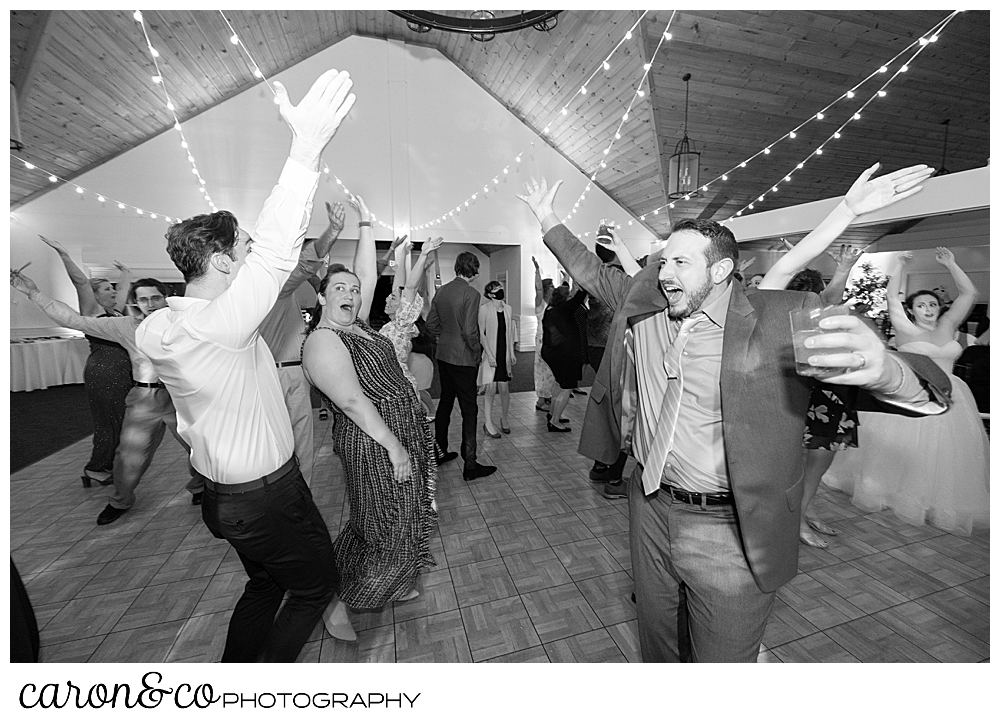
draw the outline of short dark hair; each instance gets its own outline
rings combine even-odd
[[[224,253],[234,259],[234,248],[237,242],[239,225],[235,216],[227,211],[217,211],[211,214],[198,215],[171,226],[166,234],[168,255],[182,274],[186,283],[194,282],[207,272],[210,257],[216,253]]]
[[[681,231],[693,231],[706,237],[710,243],[705,252],[706,260],[708,267],[725,258],[733,259],[734,271],[739,257],[739,249],[734,235],[730,229],[714,221],[694,219],[681,219],[673,224],[671,234]]]
[[[796,274],[788,284],[786,289],[793,291],[804,291],[813,292],[819,294],[825,289],[825,283],[820,272],[813,269],[806,268]]]
[[[339,263],[334,263],[329,266],[326,274],[320,283],[317,292],[318,297],[324,295],[332,276],[341,273],[348,273],[358,278],[355,272],[343,264]],[[322,315],[323,305],[317,302],[310,316],[308,327],[310,333],[318,324]]]
[[[916,298],[920,296],[927,295],[931,296],[936,299],[939,305],[939,310],[938,319],[946,305],[940,294],[932,290],[923,289],[910,294],[905,298],[903,306],[908,317],[912,320],[915,318],[912,309]]]
[[[488,282],[484,288],[484,296],[487,296],[492,293],[498,290],[504,288],[501,282],[497,280],[493,280]]]
[[[465,278],[471,278],[475,276],[479,273],[480,262],[476,255],[470,252],[466,251],[459,254],[456,259],[454,269],[456,274]]]
[[[141,287],[151,287],[156,288],[166,299],[169,295],[169,291],[164,283],[154,278],[142,278],[132,283],[127,294],[126,303],[131,305],[136,303],[136,290]]]
[[[571,295],[570,289],[568,285],[560,285],[553,290],[550,306],[555,307],[560,305],[568,301]]]

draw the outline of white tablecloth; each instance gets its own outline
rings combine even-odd
[[[10,346],[10,373],[11,391],[29,391],[58,385],[83,383],[83,370],[90,352],[88,342],[82,338],[75,339],[52,339],[18,343],[11,341]]]

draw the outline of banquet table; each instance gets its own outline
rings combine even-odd
[[[29,391],[67,384],[83,384],[83,371],[90,352],[87,340],[81,337],[74,338],[58,337],[37,337],[24,339],[11,339],[10,344],[10,377],[11,391]]]

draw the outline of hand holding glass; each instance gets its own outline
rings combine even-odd
[[[819,323],[822,318],[850,315],[850,308],[846,306],[828,306],[823,308],[801,309],[790,312],[794,351],[797,373],[804,376],[810,376],[823,378],[841,374],[846,367],[823,367],[811,365],[807,360],[812,356],[851,353],[853,349],[843,348],[809,348],[805,346],[806,339],[828,333],[841,333],[839,329],[827,330],[820,328]]]

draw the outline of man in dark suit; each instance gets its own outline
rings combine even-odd
[[[813,377],[797,374],[788,313],[820,305],[816,295],[799,292],[759,291],[749,296],[731,279],[739,252],[731,230],[711,221],[678,222],[660,255],[633,278],[600,263],[560,222],[551,209],[557,188],[531,182],[524,199],[542,224],[545,244],[582,287],[616,309],[609,335],[607,356],[595,381],[586,426],[593,430],[595,449],[587,453],[609,463],[625,448],[640,462],[629,481],[630,546],[635,586],[641,651],[645,662],[755,662],[777,589],[796,575],[803,470],[802,435]],[[811,338],[809,365],[845,369],[829,382],[864,387],[881,400],[915,415],[945,412],[951,385],[932,361],[917,355],[889,354],[877,336],[854,316],[826,318],[821,326],[831,332]]]
[[[464,461],[463,477],[467,481],[494,474],[496,466],[482,465],[477,462],[477,375],[482,353],[477,315],[483,297],[470,284],[479,274],[479,259],[470,252],[463,252],[456,258],[455,267],[456,278],[439,289],[433,299],[426,328],[437,341],[437,357],[441,384],[441,396],[435,415],[435,433],[439,450],[438,465],[454,459],[459,455],[448,451],[448,429],[454,402],[458,398],[462,419],[461,455]]]

